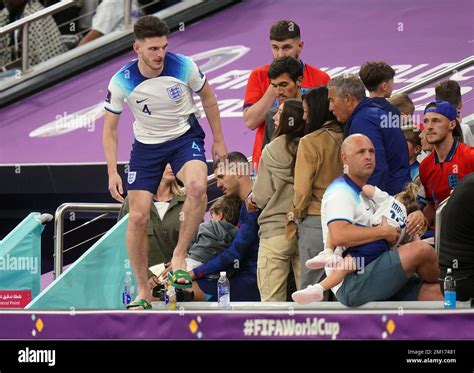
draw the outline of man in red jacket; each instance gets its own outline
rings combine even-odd
[[[270,80],[268,76],[268,71],[271,64],[267,64],[253,70],[249,77],[246,89],[244,101],[244,112],[243,116],[248,128],[252,130],[257,130],[253,150],[253,159],[252,164],[255,169],[258,164],[261,153],[265,130],[265,115],[269,109],[279,105],[276,89],[270,85]],[[310,65],[303,63],[300,58],[300,54],[304,47],[304,43],[301,39],[300,28],[295,22],[287,20],[283,20],[274,24],[270,30],[270,37],[273,60],[282,57],[291,56],[300,62],[303,68],[303,78],[301,86],[301,94],[305,93],[310,89],[320,85],[326,85],[330,79],[329,75],[322,71]]]
[[[424,113],[424,130],[426,133],[426,141],[434,146],[434,150],[421,162],[419,169],[420,179],[423,185],[426,196],[427,204],[424,208],[423,212],[430,226],[435,225],[435,213],[440,203],[450,196],[453,189],[455,189],[464,176],[474,172],[474,148],[463,144],[454,138],[461,136],[461,129],[456,121],[457,113],[456,107],[447,101],[437,100],[427,104]]]

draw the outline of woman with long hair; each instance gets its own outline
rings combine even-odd
[[[324,274],[324,269],[310,270],[305,266],[306,261],[312,258],[324,249],[321,221],[321,205],[323,194],[331,182],[343,172],[343,167],[340,152],[340,146],[343,140],[343,127],[329,110],[328,89],[324,86],[320,86],[303,95],[304,118],[306,122],[307,134],[300,140],[297,153],[294,177],[294,195],[292,208],[289,213],[289,221],[286,231],[287,240],[295,238],[297,232],[299,252],[301,263],[301,288],[317,283]]]
[[[287,295],[287,279],[292,266],[297,284],[299,283],[300,263],[298,252],[298,246],[296,237],[286,241],[285,234],[285,228],[287,221],[287,214],[292,205],[293,195],[294,169],[299,140],[305,134],[306,126],[303,116],[303,108],[301,100],[285,100],[278,124],[271,142],[265,146],[259,165],[257,177],[254,186],[251,199],[262,211],[258,219],[260,242],[257,264],[257,281],[262,301],[286,301]]]

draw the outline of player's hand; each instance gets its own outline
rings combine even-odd
[[[424,215],[422,211],[418,210],[419,211],[415,211],[408,215],[407,220],[407,224],[406,231],[409,236],[411,236],[418,233],[419,231],[423,229],[426,220]]]
[[[109,175],[109,181],[108,188],[111,195],[114,199],[121,203],[125,202],[124,201],[123,193],[122,180],[119,174],[115,173],[116,174]]]
[[[267,95],[273,99],[274,102],[278,97],[277,91],[270,83],[265,93],[265,95]]]
[[[164,272],[159,276],[158,281],[159,283],[163,283],[166,282],[168,274],[172,269],[172,267],[170,266],[167,268],[166,268]]]
[[[389,246],[393,246],[397,241],[399,237],[400,233],[400,228],[396,228],[388,224],[387,219],[384,215],[382,218],[382,222],[380,225],[384,230],[385,235],[385,239],[389,245]]]
[[[217,160],[218,158],[221,162],[225,162],[226,157],[227,153],[227,148],[223,140],[221,141],[214,141],[212,145],[212,154],[213,160]]]
[[[251,194],[246,198],[245,202],[246,208],[248,212],[254,212],[259,210],[258,206],[255,203],[252,199],[252,195]]]

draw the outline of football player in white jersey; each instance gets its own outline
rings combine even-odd
[[[135,139],[131,153],[127,184],[130,207],[130,212],[126,238],[127,251],[138,283],[138,297],[128,308],[150,309],[151,290],[147,280],[148,248],[146,229],[153,194],[160,182],[166,164],[170,163],[174,173],[185,185],[187,196],[182,211],[183,221],[181,225],[179,239],[172,258],[173,280],[177,286],[191,287],[191,279],[185,271],[187,250],[203,218],[207,201],[207,167],[204,152],[204,133],[197,120],[199,114],[192,97],[193,93],[199,95],[213,134],[212,159],[224,159],[227,152],[220,121],[220,114],[215,95],[205,76],[189,57],[167,52],[169,30],[165,22],[154,16],[143,16],[134,25],[135,40],[133,47],[138,57],[119,70],[111,79],[105,105],[106,110],[103,135],[103,145],[108,167],[109,183],[108,188],[113,198],[120,202],[124,202],[122,181],[117,171],[118,124],[124,101],[128,104],[135,118],[133,126]]]

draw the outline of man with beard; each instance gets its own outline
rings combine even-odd
[[[434,225],[435,221],[435,212],[439,204],[444,200],[449,197],[452,191],[459,183],[463,177],[474,171],[474,148],[466,145],[453,138],[456,136],[461,136],[461,131],[456,122],[457,111],[453,104],[446,101],[436,100],[427,105],[424,112],[424,132],[426,137],[426,141],[434,146],[433,150],[422,162],[419,167],[420,179],[423,185],[425,191],[427,203],[423,210],[423,212],[430,226]]]
[[[269,109],[273,107],[278,107],[281,102],[279,102],[277,90],[270,83],[270,79],[268,75],[270,64],[266,64],[253,70],[250,74],[246,89],[244,101],[244,111],[243,116],[248,128],[256,131],[253,153],[252,165],[254,169],[258,166],[265,134],[265,116]],[[310,89],[320,85],[326,85],[330,78],[326,73],[308,64],[303,63],[300,58],[304,45],[300,32],[300,28],[295,22],[288,20],[283,20],[272,25],[269,36],[271,44],[273,60],[283,57],[292,57],[301,63],[303,70],[303,78],[301,82],[301,94],[306,93]]]

